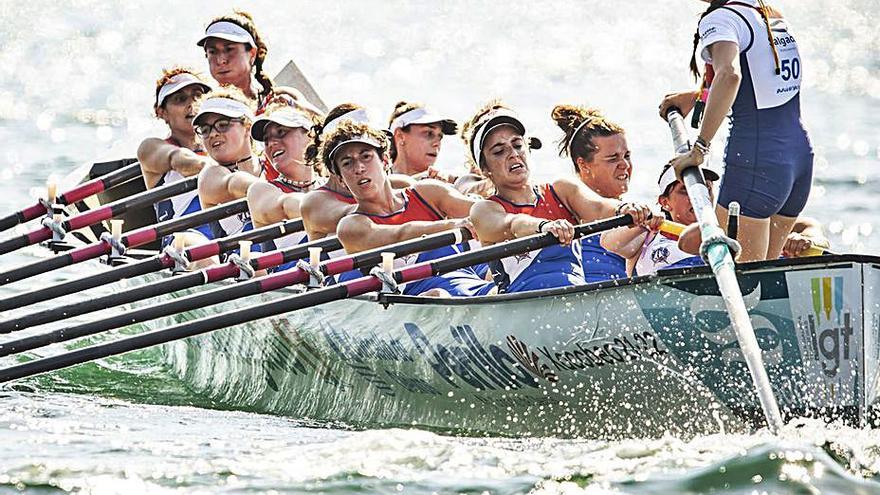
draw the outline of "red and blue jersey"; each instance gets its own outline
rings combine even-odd
[[[556,244],[541,249],[491,262],[489,265],[499,290],[509,293],[585,284],[585,280],[581,257],[581,242],[576,240],[569,245]],[[501,205],[505,212],[512,214],[524,214],[548,220],[567,220],[574,225],[578,223],[576,217],[558,196],[550,183],[533,187],[537,198],[534,204],[516,204],[496,195],[488,199]]]

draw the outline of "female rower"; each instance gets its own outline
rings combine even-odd
[[[317,122],[309,115],[284,102],[277,102],[269,105],[263,115],[256,119],[251,128],[251,137],[258,142],[265,143],[264,155],[280,174],[277,178],[267,182],[259,181],[252,183],[247,191],[248,207],[255,227],[273,224],[288,219],[301,218],[300,205],[305,193],[315,190],[323,184],[325,179],[319,176],[305,160],[305,151],[311,140],[309,134],[310,130]],[[293,246],[307,240],[305,231],[284,236],[278,240],[264,242],[261,251],[269,251]]]
[[[322,161],[330,172],[343,180],[357,202],[357,209],[339,222],[337,234],[347,252],[354,253],[451,229],[471,226],[467,217],[473,202],[456,191],[449,185],[433,179],[425,179],[404,190],[393,189],[390,178],[386,171],[389,161],[387,151],[389,144],[387,135],[364,124],[344,119],[336,129],[326,135],[320,151]],[[407,295],[450,296],[484,295],[492,291],[493,285],[480,278],[474,269],[468,268],[406,284],[402,292]],[[397,266],[411,262],[420,262],[458,253],[465,249],[465,245],[456,245],[433,250],[396,260]]]
[[[570,157],[576,174],[581,182],[601,197],[619,200],[628,190],[632,172],[632,163],[624,129],[617,124],[608,120],[596,109],[570,105],[558,105],[551,111],[551,117],[565,134],[559,142],[559,155]],[[624,258],[604,248],[600,243],[600,234],[582,238],[582,253],[585,278],[588,283],[627,277],[626,262]]]
[[[464,126],[463,136],[474,161],[493,183],[496,193],[488,199],[477,202],[472,209],[471,216],[482,244],[492,244],[537,233],[549,232],[559,239],[559,244],[526,254],[503,259],[490,265],[500,291],[515,292],[584,284],[580,242],[574,242],[574,225],[624,213],[632,215],[636,224],[644,224],[650,216],[649,207],[601,197],[578,181],[566,178],[556,180],[551,183],[537,185],[530,182],[529,149],[539,144],[533,139],[527,139],[525,126],[513,111],[496,101],[485,106]]]
[[[702,17],[695,38],[691,70],[697,77],[696,51],[707,64],[702,84],[709,94],[697,140],[692,150],[672,161],[677,173],[689,167],[702,164],[725,115],[731,114],[730,135],[725,153],[725,169],[716,210],[719,223],[726,225],[728,203],[738,201],[742,207],[739,228],[743,249],[740,261],[774,259],[779,256],[798,215],[804,209],[811,187],[813,156],[812,146],[800,119],[800,97],[802,62],[796,40],[789,32],[788,24],[778,11],[765,5],[763,0],[746,0],[736,1],[712,0]],[[660,107],[662,117],[670,107],[677,107],[687,114],[704,92],[698,90],[666,95]]]
[[[206,157],[193,129],[194,101],[210,90],[208,85],[194,70],[187,68],[177,67],[169,70],[165,70],[157,82],[154,108],[155,116],[166,123],[171,133],[167,138],[147,138],[140,145],[137,152],[146,188],[150,189],[182,180],[187,177],[197,175],[210,160]],[[161,222],[192,213],[201,209],[198,196],[198,192],[194,190],[159,202],[155,205],[157,220]],[[204,225],[195,229],[202,234],[209,237],[213,234],[209,225]],[[184,234],[189,245],[205,240],[201,238],[191,238],[193,233]]]
[[[246,197],[249,186],[261,180],[262,170],[259,160],[254,156],[250,134],[250,128],[254,119],[249,100],[236,87],[225,87],[208,94],[199,103],[199,110],[193,121],[196,132],[202,140],[208,154],[215,162],[204,167],[199,174],[198,187],[200,201],[205,208]],[[252,229],[251,218],[247,212],[220,220],[215,238],[224,237]]]
[[[391,169],[393,173],[411,176],[417,179],[426,178],[434,178],[449,183],[454,183],[457,177],[441,172],[434,166],[441,148],[441,143],[444,135],[456,135],[457,125],[455,121],[431,112],[424,105],[402,101],[397,103],[389,121],[389,130],[392,135],[390,154],[392,165]]]
[[[326,182],[315,190],[305,195],[301,204],[302,217],[310,240],[318,239],[335,234],[340,220],[356,209],[357,202],[339,175],[329,174]],[[346,120],[369,125],[370,118],[365,107],[352,103],[343,103],[331,109],[322,125],[313,127],[313,140],[306,151],[306,160],[315,168],[326,172],[326,168],[320,160],[319,151],[323,135],[331,133],[342,121]],[[402,174],[393,174],[391,178],[393,188],[407,188],[415,182]]]
[[[686,252],[679,247],[679,234],[659,229],[664,217],[656,217],[644,228],[617,229],[603,233],[600,238],[602,246],[626,259],[628,273],[633,276],[651,274],[660,269],[700,265],[704,264],[702,259],[696,253]],[[658,201],[666,219],[684,225],[696,224],[697,220],[683,182],[676,179],[674,169],[667,165],[662,171],[658,181]],[[713,197],[713,183],[719,179],[718,173],[704,167],[702,171],[711,197]],[[690,234],[685,234],[685,243],[695,244],[687,238],[695,235],[697,248],[699,247],[699,230],[691,230]]]

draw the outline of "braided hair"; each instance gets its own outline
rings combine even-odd
[[[700,40],[699,27],[694,34],[693,41],[693,48],[692,57],[690,63],[690,70],[696,81],[700,76],[699,67],[697,61],[697,51]],[[725,5],[728,0],[712,0],[706,11],[701,14],[700,21],[712,12]]]
[[[606,119],[599,110],[582,106],[568,105],[556,105],[551,112],[551,117],[564,133],[563,137],[558,141],[560,157],[570,156],[576,172],[579,172],[576,158],[581,158],[587,162],[591,162],[599,147],[592,141],[597,137],[607,137],[624,133],[624,129],[619,125]]]
[[[233,23],[245,30],[252,36],[256,44],[257,53],[254,61],[255,77],[257,81],[262,87],[262,89],[257,98],[261,101],[269,97],[272,93],[274,89],[274,83],[270,76],[264,71],[263,64],[268,53],[268,49],[258,32],[255,25],[251,14],[242,10],[234,10],[232,14],[220,16],[215,18],[210,21],[209,25],[214,23],[223,21]],[[248,43],[248,51],[251,45]]]

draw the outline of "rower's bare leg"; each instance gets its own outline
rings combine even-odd
[[[739,219],[737,239],[743,248],[737,262],[761,261],[767,259],[771,219],[767,218],[763,219],[758,219],[740,215]],[[726,233],[728,214],[728,210],[722,206],[716,204],[716,214],[720,226]]]
[[[768,244],[767,259],[776,259],[780,257],[786,241],[793,227],[797,220],[797,217],[788,217],[780,215],[775,215],[770,218],[769,242]]]

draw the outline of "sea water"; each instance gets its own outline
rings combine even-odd
[[[162,365],[157,350],[147,350],[0,387],[0,493],[515,493],[880,493],[880,434],[813,421],[796,421],[775,438],[762,430],[754,433],[609,441],[543,438],[465,438],[423,430],[363,428],[216,409],[210,400],[193,393]],[[235,2],[253,13],[270,50],[266,68],[274,74],[293,58],[330,106],[346,101],[363,103],[384,117],[398,100],[422,101],[461,121],[485,101],[499,96],[521,113],[531,132],[546,143],[533,157],[533,170],[542,178],[571,173],[571,164],[554,153],[559,133],[548,116],[553,105],[564,102],[596,106],[625,127],[634,162],[630,199],[654,201],[657,175],[672,153],[668,130],[655,111],[663,94],[693,86],[686,70],[696,18],[706,4],[693,0],[604,2],[590,1],[429,2]],[[146,136],[164,136],[162,126],[150,114],[159,69],[182,63],[207,71],[204,54],[194,45],[208,20],[233,8],[233,2],[196,3],[105,0],[5,1],[0,7],[0,214],[12,212],[42,193],[48,176],[61,177],[84,162],[133,156],[138,142]],[[823,222],[836,252],[878,253],[880,237],[873,229],[880,181],[880,75],[877,0],[778,0],[797,37],[804,60],[803,114],[817,153],[813,191],[805,213]],[[0,288],[0,297],[81,275],[83,268],[60,271]],[[438,163],[447,170],[461,170],[466,150],[455,137],[447,137]],[[0,258],[1,270],[47,255],[31,247]],[[721,169],[723,130],[715,142],[710,164]],[[70,296],[65,302],[85,299],[101,290]],[[43,353],[63,353],[63,346],[52,346]]]

